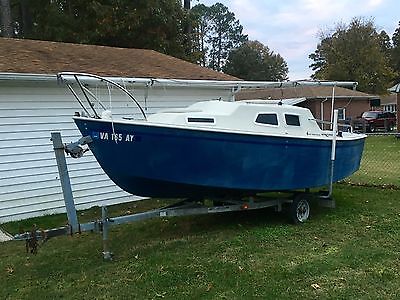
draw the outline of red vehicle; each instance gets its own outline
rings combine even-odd
[[[361,117],[355,120],[353,125],[354,129],[359,131],[374,132],[378,129],[382,129],[386,131],[394,131],[396,124],[396,114],[391,112],[377,111],[368,111],[363,113]]]

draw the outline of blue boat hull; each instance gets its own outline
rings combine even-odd
[[[91,136],[93,140],[89,147],[106,174],[119,186],[126,191],[135,195],[155,197],[195,197],[220,196],[232,193],[241,193],[245,194],[269,191],[291,190],[323,186],[329,183],[331,141],[327,140],[265,136],[161,127],[144,124],[113,123],[91,119],[76,118],[75,122],[83,136]],[[364,138],[348,141],[338,141],[334,173],[334,182],[353,174],[359,167],[364,145]]]

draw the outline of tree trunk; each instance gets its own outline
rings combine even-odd
[[[32,31],[33,26],[31,10],[29,3],[29,0],[20,0],[21,17],[22,21],[22,35],[24,38],[29,37]]]
[[[184,0],[184,7],[185,15],[184,32],[184,49],[187,59],[190,59],[193,49],[192,34],[192,30],[190,14],[190,0]]]
[[[190,0],[184,0],[184,8],[188,10],[190,10]]]
[[[1,32],[3,37],[12,37],[13,35],[13,31],[11,19],[11,14],[10,1],[8,0],[0,0],[1,12]]]
[[[200,40],[201,46],[200,44],[201,58],[201,65],[204,67],[206,67],[206,57],[205,40],[205,35],[206,27],[203,22],[204,21],[201,21],[200,30]]]
[[[192,28],[190,20],[190,17],[187,21],[186,25],[184,29],[185,30],[185,34],[190,35],[192,32]],[[184,0],[184,8],[187,14],[191,13],[190,12],[190,0]]]
[[[217,66],[216,70],[219,71],[221,71],[221,64],[222,48],[222,34],[220,30],[218,33],[218,49],[217,56],[218,54],[217,61]]]

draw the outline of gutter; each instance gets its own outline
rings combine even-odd
[[[335,99],[370,99],[368,100],[376,99],[380,99],[380,97],[378,96],[373,95],[357,96],[339,96],[335,95]],[[330,96],[320,96],[316,97],[305,97],[310,100],[316,99],[314,100],[325,100],[325,99]]]

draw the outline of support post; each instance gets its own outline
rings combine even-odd
[[[334,121],[334,110],[335,94],[335,90],[336,82],[334,86],[333,84],[332,94],[331,103],[331,129],[334,130],[336,129],[332,128]]]
[[[75,207],[69,175],[64,152],[64,145],[62,141],[60,132],[51,132],[51,138],[56,158],[61,185],[68,219],[69,226],[71,227],[71,233],[79,232],[79,224]]]
[[[112,254],[109,249],[108,238],[109,222],[110,222],[107,215],[108,211],[106,206],[102,206],[102,231],[103,251],[103,256],[104,260],[112,260]]]
[[[336,152],[336,144],[338,128],[338,111],[339,110],[335,109],[333,115],[332,141],[331,148],[330,164],[329,183],[329,188],[328,195],[324,196],[320,196],[321,199],[324,199],[319,203],[321,206],[335,208],[335,203],[333,199],[331,199],[332,194],[333,190],[333,183],[334,171]]]

